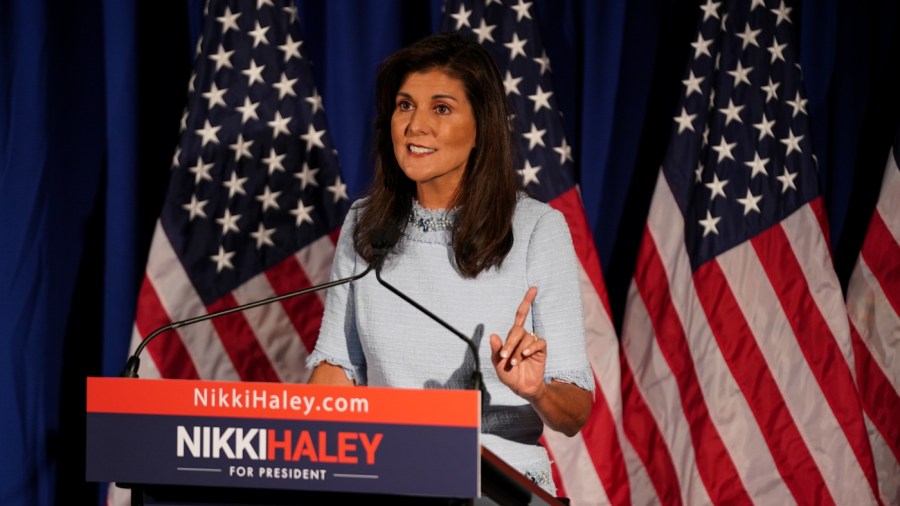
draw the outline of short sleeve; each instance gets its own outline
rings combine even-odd
[[[574,384],[588,391],[593,391],[595,382],[587,357],[585,345],[583,308],[579,279],[579,262],[575,253],[570,233],[564,217],[559,211],[550,208],[536,220],[529,242],[527,268],[529,285],[538,287],[538,294],[532,306],[532,321],[534,332],[547,341],[547,358],[545,378],[548,382],[553,379]]]
[[[356,325],[356,311],[353,294],[353,283],[347,283],[328,289],[322,323],[314,351],[307,359],[307,366],[310,370],[323,361],[342,367],[348,377],[358,385],[366,385],[366,365]],[[331,277],[332,281],[349,277],[361,272],[365,267],[361,265],[353,245],[353,232],[358,214],[355,207],[348,213],[342,228],[334,255]]]

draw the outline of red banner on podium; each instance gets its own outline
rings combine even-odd
[[[450,497],[478,497],[480,488],[480,399],[477,391],[398,389],[262,383],[111,378],[87,378],[87,480],[137,484],[289,489]]]

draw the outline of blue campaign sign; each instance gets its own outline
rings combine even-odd
[[[442,497],[478,497],[480,488],[479,401],[477,392],[447,391],[325,387],[283,384],[90,378],[88,388],[86,480],[120,483],[330,491]],[[368,407],[349,416],[317,407],[327,399],[351,398],[365,400]],[[447,416],[449,425],[434,423],[440,416],[434,412],[435,405],[458,409],[461,403],[468,406],[474,416],[461,424],[459,411]],[[211,387],[219,394],[219,402],[205,415],[208,399],[196,392],[208,392]],[[404,405],[409,414],[393,412],[387,417],[378,405]],[[124,386],[128,391],[129,403],[117,403],[110,400]],[[253,398],[261,399],[266,405],[250,406]],[[293,410],[283,400],[298,399]],[[429,413],[415,414],[425,408]]]

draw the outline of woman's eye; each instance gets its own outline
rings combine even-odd
[[[410,102],[406,101],[402,101],[397,104],[397,109],[401,110],[402,111],[408,111],[413,109],[413,105]]]
[[[439,114],[447,114],[451,112],[451,110],[448,106],[444,105],[438,105],[435,107],[435,111]]]

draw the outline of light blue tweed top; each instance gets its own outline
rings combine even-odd
[[[479,342],[480,360],[489,402],[482,415],[482,443],[506,462],[553,493],[548,454],[538,442],[544,425],[530,404],[500,382],[491,364],[488,336],[493,332],[505,339],[528,287],[539,287],[526,327],[547,340],[546,380],[557,379],[593,391],[594,380],[586,357],[577,261],[564,215],[547,205],[523,195],[518,200],[513,221],[514,245],[500,268],[482,272],[476,279],[465,279],[456,272],[449,238],[454,211],[425,209],[416,204],[411,219],[394,253],[386,260],[381,277],[464,334],[471,336],[477,324],[484,323],[484,338]],[[357,384],[406,388],[466,388],[473,367],[468,348],[462,340],[381,285],[372,273],[360,280],[330,289],[317,345],[307,362],[310,368],[324,361],[341,366]],[[353,249],[352,234],[358,215],[355,206],[344,221],[335,256],[331,279],[345,278],[363,271],[367,265]]]

